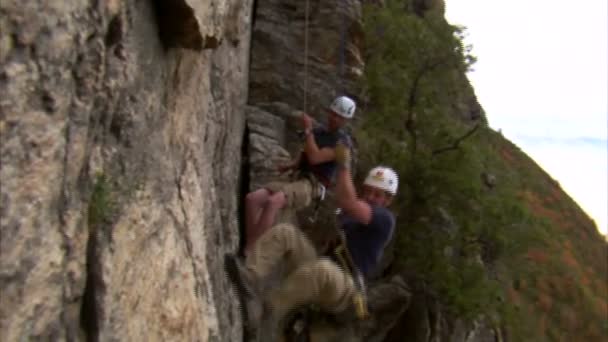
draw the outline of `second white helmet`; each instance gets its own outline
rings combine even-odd
[[[388,192],[393,195],[396,195],[398,186],[398,176],[395,171],[387,167],[379,166],[372,169],[368,174],[364,182],[365,185],[372,186],[383,190]]]
[[[345,118],[350,119],[353,117],[356,109],[356,105],[353,100],[346,96],[340,96],[335,99],[330,106],[330,109],[338,115]]]

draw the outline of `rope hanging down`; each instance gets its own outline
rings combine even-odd
[[[347,16],[348,6],[344,0],[339,4],[341,4],[344,12],[342,18],[342,24],[340,30],[340,41],[339,64],[340,64],[339,69],[338,81],[336,82],[340,85],[336,88],[340,88],[341,94],[344,94],[346,90],[345,81],[344,83],[345,75],[345,54],[346,46]]]
[[[342,94],[346,92],[346,87],[344,83],[339,81],[345,79],[345,60],[347,21],[348,18],[346,13],[347,9],[346,3],[344,1],[339,3],[342,5],[345,12],[342,19],[342,23],[340,31],[340,48],[339,55],[338,80],[338,86],[335,88],[339,88]],[[308,76],[308,55],[309,45],[308,41],[309,31],[309,23],[310,1],[306,0],[305,5],[305,27],[304,38],[305,42],[304,53],[304,101],[303,108],[304,112],[307,112]]]
[[[304,65],[304,104],[303,108],[305,113],[307,113],[307,106],[308,72],[308,36],[309,14],[309,0],[306,0],[305,15],[305,42]]]

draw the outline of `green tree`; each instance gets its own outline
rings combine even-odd
[[[515,252],[520,246],[511,245],[509,235],[522,231],[513,227],[525,225],[528,215],[519,202],[506,174],[500,187],[489,190],[480,177],[488,170],[498,169],[501,161],[496,158],[491,143],[494,133],[488,128],[484,117],[466,121],[454,113],[463,99],[474,96],[465,76],[477,59],[471,55],[471,47],[463,44],[464,28],[450,25],[442,18],[435,16],[421,17],[410,12],[402,1],[387,1],[385,7],[370,6],[365,8],[364,25],[366,36],[366,69],[364,87],[369,103],[357,133],[357,141],[366,141],[360,149],[360,171],[381,163],[394,167],[400,175],[401,190],[395,203],[398,220],[396,243],[398,269],[413,271],[425,280],[454,314],[471,318],[479,314],[498,310],[496,298],[500,297],[501,285],[486,271],[505,254]]]

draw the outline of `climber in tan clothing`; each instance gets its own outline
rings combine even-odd
[[[293,309],[301,305],[315,304],[330,313],[339,313],[355,309],[354,303],[359,290],[355,273],[346,271],[330,258],[318,256],[310,241],[300,230],[289,224],[280,224],[273,227],[257,241],[244,263],[236,257],[228,257],[227,264],[229,273],[245,298],[242,298],[249,326],[255,328],[263,321],[280,321]],[[361,199],[357,197],[350,173],[350,151],[340,144],[336,149],[336,160],[338,168],[335,192],[338,206],[342,209],[341,228],[344,232],[347,248],[352,256],[356,271],[368,277],[378,265],[384,249],[392,236],[395,224],[395,217],[387,208],[397,191],[398,181],[397,175],[392,169],[380,166],[371,170],[364,182]],[[272,270],[280,261],[286,264],[286,277],[279,287],[265,294],[260,287]],[[265,305],[261,306],[254,298],[261,298]]]
[[[305,137],[302,151],[294,161],[289,164],[279,166],[279,172],[296,170],[305,176],[293,182],[272,182],[255,191],[248,193],[245,200],[246,212],[245,224],[246,233],[245,255],[249,252],[257,239],[274,224],[279,210],[286,207],[297,210],[310,206],[311,202],[321,196],[322,192],[331,186],[335,173],[335,155],[334,148],[339,141],[350,147],[350,138],[342,129],[346,122],[354,116],[356,105],[353,100],[343,95],[335,99],[328,109],[328,122],[327,127],[318,127],[313,129],[312,119],[306,114],[302,114],[302,123]]]

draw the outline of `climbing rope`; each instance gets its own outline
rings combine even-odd
[[[305,15],[305,42],[304,65],[304,104],[303,108],[305,113],[307,113],[307,106],[308,72],[308,37],[309,15],[309,0],[306,0]]]
[[[348,8],[345,2],[340,2],[340,5],[343,6],[344,11],[340,33],[340,41],[339,62],[337,82],[338,86],[335,88],[339,88],[341,93],[344,94],[346,90],[345,82],[339,82],[345,80],[345,56],[347,32],[347,22],[348,18],[347,13]],[[305,5],[305,29],[304,38],[305,42],[304,53],[304,103],[303,107],[305,113],[307,111],[308,77],[308,58],[309,44],[308,40],[309,32],[309,17],[310,7],[309,0],[306,0]]]
[[[339,69],[338,82],[341,93],[344,94],[346,89],[344,80],[345,78],[345,61],[346,39],[347,15],[347,9],[348,11],[347,4],[343,1],[340,3],[343,7],[344,14],[343,15],[340,36],[341,36],[340,40],[340,59],[339,63],[340,63]]]

